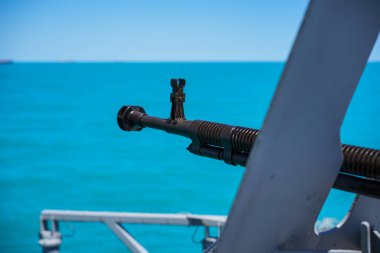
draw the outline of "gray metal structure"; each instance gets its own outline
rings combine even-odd
[[[40,236],[39,245],[43,248],[43,252],[50,253],[58,253],[62,242],[58,224],[60,221],[77,222],[90,222],[103,223],[108,226],[111,230],[127,247],[132,253],[144,253],[148,252],[121,224],[138,224],[155,225],[178,226],[194,226],[203,227],[205,230],[206,240],[212,241],[212,238],[208,236],[210,227],[216,227],[219,235],[226,220],[226,216],[214,215],[173,214],[144,213],[120,212],[106,212],[84,211],[58,210],[45,210],[41,212],[40,221]]]
[[[315,222],[339,171],[342,160],[340,137],[340,128],[348,106],[365,66],[380,30],[380,0],[311,0],[268,112],[262,131],[252,149],[245,173],[223,231],[219,240],[204,251],[206,252],[229,253],[271,253],[275,252],[290,253],[380,253],[380,200],[359,195],[346,217],[335,229],[319,234],[314,230]],[[46,210],[41,213],[40,244],[45,252],[58,252],[61,240],[58,228],[58,221],[103,222],[134,252],[148,252],[119,224],[132,223],[217,227],[221,230],[224,225],[225,217],[217,216],[174,214],[149,214],[63,211]],[[293,152],[283,152],[289,149]]]
[[[341,249],[360,250],[360,222],[368,221],[379,231],[380,201],[359,197],[346,223],[337,231],[330,234],[318,235],[314,232],[314,224],[338,173],[342,160],[340,137],[340,128],[348,106],[376,40],[380,30],[380,0],[317,0],[311,1],[308,8],[269,109],[262,131],[252,149],[245,174],[231,210],[216,252],[223,253],[237,252],[242,253],[254,252],[267,253],[279,250],[320,250]],[[380,252],[378,246],[374,252]],[[290,149],[294,152],[283,152]]]

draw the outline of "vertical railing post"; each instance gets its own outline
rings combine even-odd
[[[49,222],[46,220],[41,218],[40,223],[40,231],[39,236],[40,238],[38,242],[39,244],[42,248],[42,252],[45,253],[59,253],[60,246],[62,242],[61,237],[61,235],[59,231],[59,225],[57,220],[52,220],[50,221],[51,225],[51,229],[49,229]]]

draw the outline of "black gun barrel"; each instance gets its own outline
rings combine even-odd
[[[200,120],[191,120],[179,119],[174,120],[160,118],[147,115],[144,109],[138,106],[123,106],[120,110],[117,117],[117,121],[120,128],[127,131],[139,131],[145,128],[151,128],[190,138],[192,142],[187,149],[192,153],[197,155],[225,161],[228,164],[245,166],[252,146],[260,131],[255,129],[240,127]],[[342,190],[373,197],[380,198],[380,150],[366,148],[342,144],[342,150],[344,157],[344,161],[334,186],[336,188]]]
[[[139,130],[146,127],[165,131],[169,133],[183,136],[191,139],[192,143],[188,148],[189,151],[195,154],[221,160],[231,164],[245,166],[246,160],[252,146],[260,131],[256,129],[252,129],[243,127],[239,127],[206,121],[198,120],[181,120],[174,122],[168,120],[147,115],[142,107],[132,106],[125,106],[120,109],[118,116],[118,123],[121,129],[128,131]],[[344,157],[344,161],[341,168],[341,172],[352,174],[373,179],[380,180],[380,150],[342,144],[342,150]]]
[[[146,127],[165,131],[169,133],[183,136],[191,139],[192,142],[187,149],[192,153],[197,155],[225,161],[227,164],[245,166],[252,147],[260,131],[256,129],[235,126],[200,120],[186,120],[183,105],[185,101],[185,94],[183,90],[185,86],[185,79],[171,79],[172,92],[170,95],[170,100],[172,104],[170,118],[166,119],[149,116],[142,107],[136,106],[123,106],[119,111],[117,117],[117,121],[120,128],[127,131],[139,131]],[[342,144],[342,149],[344,160],[339,174],[334,185],[335,188],[368,196],[380,198],[380,150]]]

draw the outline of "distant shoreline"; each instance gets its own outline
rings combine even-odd
[[[10,64],[14,63],[13,60],[7,59],[0,59],[0,64]]]

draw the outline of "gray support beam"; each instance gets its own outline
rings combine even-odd
[[[367,222],[362,222],[360,226],[361,234],[361,246],[363,253],[371,253],[371,227],[369,223]]]
[[[231,210],[217,250],[218,253],[229,253],[233,252],[246,253],[256,252],[271,253],[278,249],[318,249],[319,241],[314,231],[314,224],[338,173],[342,160],[340,137],[340,128],[348,106],[380,30],[380,0],[315,0],[310,3],[274,96],[263,126],[262,131],[252,149],[246,170]]]
[[[132,252],[139,253],[145,253],[148,251],[122,227],[120,223],[135,224],[181,226],[200,226],[209,227],[213,226],[218,228],[219,232],[224,225],[226,220],[226,216],[214,215],[173,214],[148,213],[118,212],[81,211],[61,210],[43,210],[40,217],[40,236],[39,245],[43,248],[43,252],[50,253],[58,253],[61,242],[61,237],[58,228],[59,221],[80,222],[98,222],[105,223]],[[48,223],[50,223],[52,227],[48,228]]]
[[[86,211],[56,210],[43,210],[41,214],[41,223],[45,220],[58,220],[65,221],[88,222],[101,222],[106,221],[118,223],[141,224],[173,225],[188,226],[215,226],[220,227],[224,225],[226,220],[226,216],[216,215],[204,215],[182,214],[171,214],[149,213],[117,212],[108,212]]]
[[[148,253],[148,252],[134,237],[130,234],[120,225],[116,223],[112,222],[105,222],[105,223],[117,236],[133,253]]]

